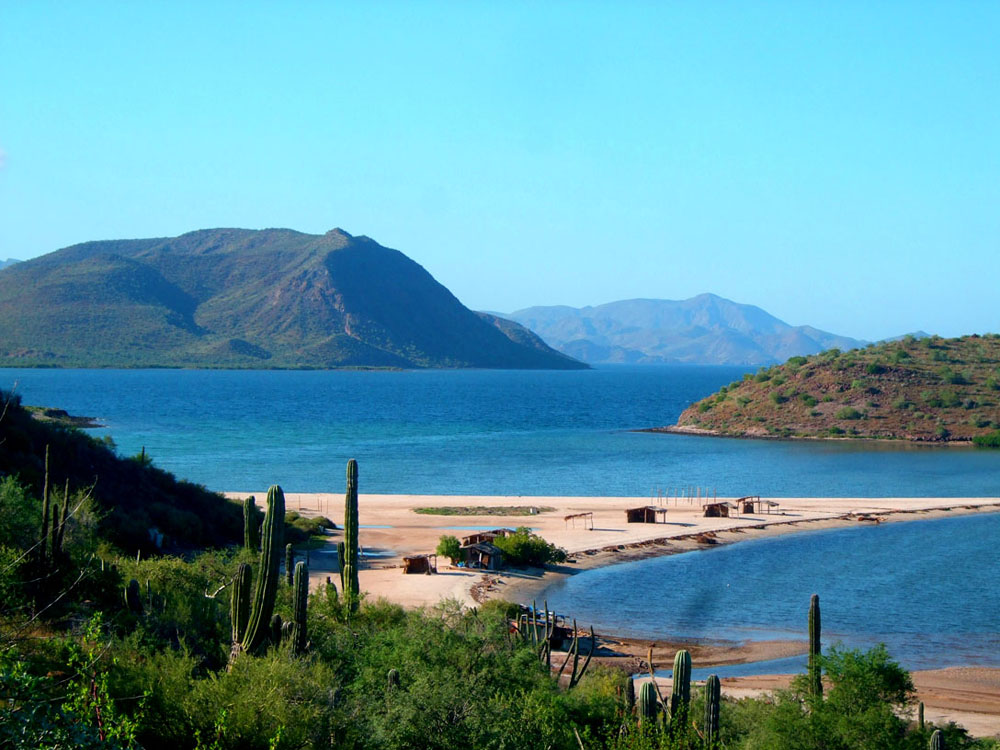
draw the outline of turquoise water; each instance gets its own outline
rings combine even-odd
[[[631,430],[672,423],[687,405],[742,376],[744,367],[619,367],[579,372],[501,371],[423,371],[389,372],[141,370],[0,370],[0,386],[8,389],[16,383],[25,403],[58,406],[73,413],[101,418],[122,454],[135,454],[144,446],[158,466],[216,490],[256,490],[277,482],[290,492],[343,490],[345,462],[352,457],[359,459],[362,493],[647,496],[655,489],[697,486],[728,495],[804,496],[1000,496],[1000,452],[859,442],[822,443],[701,438],[636,432]]]
[[[807,608],[812,593],[820,595],[824,642],[864,648],[884,641],[892,655],[911,670],[970,664],[1000,666],[1000,591],[995,576],[1000,567],[1000,513],[813,532],[755,540],[695,552],[631,562],[582,572],[553,585],[542,595],[553,610],[566,611],[600,631],[650,638],[673,636],[690,638],[737,640],[806,639]],[[731,674],[799,670],[801,658],[743,666]]]

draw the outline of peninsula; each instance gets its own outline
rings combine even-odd
[[[764,368],[687,407],[674,426],[653,429],[659,431],[721,436],[775,438],[844,438],[883,439],[943,443],[993,443],[1000,427],[1000,334],[945,339],[935,336],[919,339],[911,337],[843,352],[835,348],[813,356],[794,356],[782,365]]]

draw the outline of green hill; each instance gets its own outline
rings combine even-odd
[[[814,356],[790,358],[785,364],[758,371],[687,408],[669,431],[747,437],[868,438],[942,442],[965,441],[992,434],[1000,425],[1000,334],[951,339],[906,337],[901,340],[843,352],[833,349]]]
[[[587,366],[553,350],[520,326],[481,316],[467,309],[423,268],[399,252],[337,229],[318,236],[282,229],[254,230],[217,229],[192,232],[175,238],[87,242],[9,267],[0,277],[0,366],[146,367],[151,366],[265,368],[393,367],[582,368]]]
[[[198,485],[183,481],[143,460],[118,457],[112,447],[61,420],[45,419],[21,406],[19,397],[0,391],[0,477],[13,476],[37,497],[41,497],[45,478],[45,454],[48,447],[50,488],[56,502],[62,503],[67,486],[72,499],[89,493],[93,500],[102,537],[130,552],[156,550],[151,531],[161,533],[163,549],[175,550],[229,544],[242,537],[242,509],[221,496]]]

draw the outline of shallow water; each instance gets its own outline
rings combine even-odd
[[[995,580],[1000,564],[1000,513],[794,534],[746,541],[717,548],[631,562],[582,572],[550,586],[539,598],[546,598],[550,606],[591,624],[599,631],[646,638],[668,637],[738,640],[805,639],[808,604],[812,593],[820,595],[824,643],[866,648],[882,641],[893,656],[911,669],[970,664],[1000,667],[1000,590]],[[770,665],[747,673],[766,673],[774,667]]]

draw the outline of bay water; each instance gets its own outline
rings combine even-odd
[[[571,372],[517,371],[402,371],[0,370],[0,388],[17,390],[25,403],[56,407],[103,421],[93,435],[110,437],[124,456],[145,450],[160,467],[215,490],[252,491],[278,483],[290,492],[343,491],[345,461],[359,459],[362,493],[537,496],[642,496],[691,486],[722,495],[881,497],[1000,497],[1000,451],[859,441],[782,441],[711,438],[638,432],[644,428],[672,424],[686,406],[750,371],[741,367],[619,367]],[[826,634],[851,646],[887,641],[893,654],[911,668],[966,663],[1000,665],[1000,604],[990,579],[999,567],[1000,516],[978,516],[787,536],[584,572],[548,590],[549,604],[601,629],[638,635],[746,639],[802,637],[809,594],[821,594]],[[781,671],[785,665],[758,665],[755,671]]]

